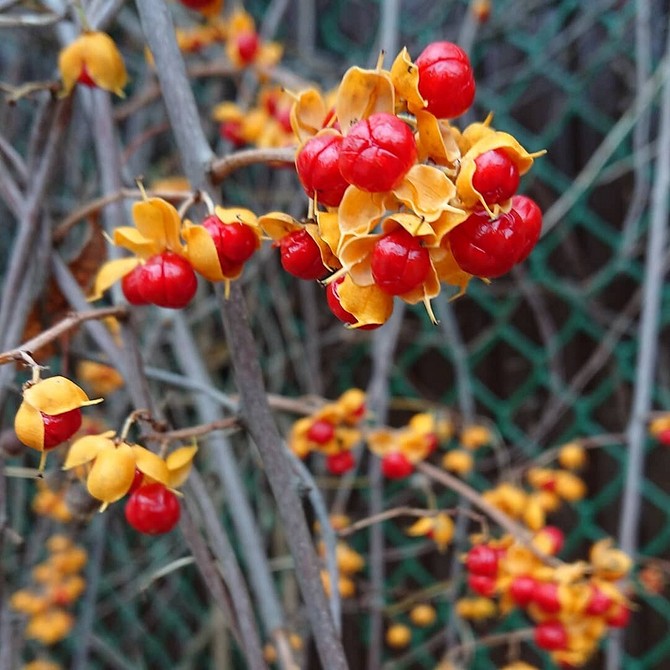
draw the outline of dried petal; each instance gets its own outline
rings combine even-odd
[[[428,157],[440,165],[452,165],[461,157],[461,152],[448,120],[437,120],[433,115],[425,111],[421,111],[416,114],[418,133],[418,142],[419,156],[423,160]]]
[[[427,102],[421,95],[419,91],[419,73],[418,69],[411,59],[407,48],[403,48],[394,61],[390,71],[391,80],[399,98],[405,101],[408,109],[411,113],[416,114],[421,110],[427,106]]]
[[[183,255],[184,248],[180,238],[181,221],[178,213],[174,206],[160,198],[150,198],[146,200],[134,203],[132,210],[133,219],[138,230],[144,237],[157,243],[162,251],[167,249]]]
[[[135,467],[141,472],[152,480],[167,485],[169,480],[169,470],[165,461],[156,454],[141,446],[137,445],[131,445],[132,452],[135,459]]]
[[[339,87],[336,105],[336,112],[343,134],[347,133],[349,128],[357,122],[375,113],[383,112],[393,114],[395,110],[394,91],[390,73],[384,70],[367,70],[355,66],[346,71]]]
[[[168,484],[170,488],[175,488],[180,486],[187,478],[192,466],[194,457],[198,450],[196,445],[181,447],[172,452],[167,456],[166,461],[169,473],[169,480]]]
[[[342,307],[357,319],[354,327],[371,324],[383,324],[388,320],[393,310],[393,297],[374,286],[357,286],[348,275],[345,275],[344,281],[338,285],[338,293]]]
[[[92,461],[104,450],[115,449],[115,444],[112,438],[115,434],[114,430],[95,435],[88,435],[78,439],[70,447],[65,462],[63,466],[63,470],[68,470],[83,465]]]
[[[101,403],[103,398],[91,400],[81,388],[65,377],[55,376],[40,381],[25,389],[23,397],[25,402],[42,412],[49,415],[60,414],[81,407]]]
[[[93,301],[100,299],[103,295],[105,291],[115,283],[131,272],[134,268],[141,264],[141,259],[133,257],[131,258],[122,258],[106,262],[100,268],[96,276],[92,293],[87,299]]]

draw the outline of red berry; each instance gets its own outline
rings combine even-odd
[[[236,44],[239,56],[244,64],[248,64],[252,62],[258,53],[260,42],[258,34],[255,32],[243,32],[236,37]]]
[[[178,309],[186,306],[194,296],[197,288],[197,280],[193,269],[188,260],[170,251],[166,251],[149,258],[144,265],[140,266],[139,291],[142,298],[147,302],[161,307]]]
[[[494,595],[496,590],[496,580],[494,576],[475,574],[469,574],[467,578],[468,585],[472,591],[484,597],[490,597]]]
[[[670,428],[662,430],[657,434],[657,439],[660,444],[664,446],[670,446]]]
[[[332,423],[323,419],[314,421],[307,432],[307,438],[312,441],[322,445],[327,443],[332,440],[335,434],[335,429]]]
[[[339,167],[340,150],[343,140],[342,135],[328,133],[321,135],[317,135],[307,140],[298,153],[296,159],[296,167],[299,179],[305,191],[310,198],[316,197],[319,202],[325,205],[334,207],[339,205],[346,189],[349,185],[340,172]]]
[[[345,451],[338,453],[329,455],[326,460],[326,467],[329,472],[334,475],[341,475],[349,471],[354,467],[355,463],[353,455],[350,451]]]
[[[596,586],[592,584],[591,595],[585,610],[586,614],[594,616],[602,616],[609,610],[614,601]]]
[[[148,304],[148,300],[144,299],[141,293],[141,287],[143,283],[143,270],[142,266],[137,266],[129,273],[123,277],[121,284],[123,294],[130,304],[135,305],[144,305]]]
[[[242,147],[246,142],[242,132],[242,122],[232,120],[221,123],[219,127],[219,133],[222,138],[231,142],[236,147]]]
[[[282,268],[289,273],[299,278],[309,280],[322,278],[328,271],[323,264],[320,251],[318,245],[305,229],[300,229],[291,232],[279,241]]]
[[[44,425],[44,449],[48,450],[53,448],[67,440],[79,430],[82,422],[82,417],[80,408],[76,408],[56,415],[50,415],[40,412]]]
[[[561,605],[558,594],[558,585],[551,582],[542,582],[537,584],[535,592],[533,595],[533,600],[538,606],[542,610],[547,613],[556,613],[560,611]]]
[[[125,514],[127,522],[136,530],[143,533],[152,535],[165,533],[173,529],[180,517],[180,504],[176,495],[162,484],[158,483],[150,483],[142,486],[131,494],[125,506]]]
[[[399,452],[391,452],[383,456],[381,463],[381,469],[384,476],[390,479],[401,479],[406,477],[413,473],[414,469],[413,464],[409,461],[405,455]]]
[[[290,108],[283,107],[276,110],[272,115],[276,120],[284,131],[289,134],[293,134],[293,129],[291,125],[290,116]]]
[[[512,208],[517,212],[523,223],[522,229],[526,240],[520,245],[518,257],[516,262],[521,263],[526,259],[539,240],[542,228],[542,212],[538,204],[530,198],[524,195],[514,195],[512,199]]]
[[[251,257],[259,246],[259,238],[251,227],[239,221],[225,223],[215,215],[210,215],[203,220],[202,224],[208,231],[214,243],[222,270],[226,273],[236,269]]]
[[[606,624],[612,628],[623,628],[627,626],[630,620],[631,610],[621,603],[616,603],[606,619]]]
[[[527,606],[532,601],[537,583],[532,577],[523,575],[514,578],[510,585],[509,593],[512,599],[518,606],[523,607]]]
[[[487,204],[491,205],[502,202],[512,197],[518,188],[520,179],[518,168],[509,155],[504,149],[493,149],[480,154],[475,160],[475,169],[472,179],[472,185],[482,196]]]
[[[395,115],[386,113],[376,113],[365,119],[360,120],[350,128],[341,145],[339,159],[339,170],[346,181],[364,191],[373,192],[390,191],[398,185],[417,159],[417,148],[413,133],[409,126]]]
[[[79,84],[80,83],[86,86],[94,89],[97,85],[91,77],[89,73],[85,64],[83,64],[81,71],[77,80]]]
[[[132,493],[139,488],[142,484],[144,480],[144,474],[137,468],[135,468],[134,478],[128,491],[128,493]]]
[[[423,283],[430,271],[430,256],[428,250],[420,245],[420,241],[402,228],[398,229],[381,237],[374,245],[371,260],[371,270],[374,281],[381,290],[391,295],[400,295],[408,292]]]
[[[537,624],[534,631],[534,640],[539,648],[549,651],[555,651],[567,648],[568,638],[567,631],[562,623],[558,621],[552,621],[550,620]]]
[[[468,571],[473,574],[495,577],[498,571],[498,553],[494,548],[487,545],[474,545],[467,554],[465,563]]]
[[[475,84],[473,72],[468,56],[461,48],[449,41],[430,43],[416,60],[415,64],[419,70],[419,91],[427,103],[427,110],[438,118],[453,118],[461,115],[469,108],[473,101],[475,93]]]
[[[212,0],[180,0],[181,4],[191,9],[198,10],[208,6],[212,3]]]
[[[348,324],[356,323],[357,319],[354,315],[344,309],[341,304],[338,290],[338,286],[344,281],[344,277],[341,277],[336,280],[328,284],[326,288],[326,297],[328,306],[332,313],[342,322]],[[377,328],[384,324],[368,324],[360,327],[360,330],[371,330]]]
[[[492,278],[498,277],[506,273],[516,264],[520,249],[526,239],[522,231],[523,224],[520,217],[513,209],[506,213],[502,211],[497,218],[490,220],[489,215],[482,209],[474,212],[462,223],[452,230],[448,236],[450,246],[456,262],[465,272],[479,277]]]

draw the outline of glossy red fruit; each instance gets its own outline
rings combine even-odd
[[[212,0],[179,0],[181,4],[191,9],[199,10],[208,6],[212,4]]]
[[[328,284],[326,288],[326,298],[328,306],[332,313],[342,322],[348,324],[354,324],[357,320],[355,316],[343,308],[341,304],[338,290],[338,286],[345,280],[342,276],[336,280]],[[378,328],[384,324],[368,324],[358,328],[361,330],[372,330]]]
[[[214,243],[222,270],[226,273],[236,270],[251,257],[260,245],[259,238],[251,227],[241,222],[237,221],[230,223],[225,223],[215,215],[210,215],[203,220],[202,224],[209,233]]]
[[[322,261],[318,245],[305,229],[293,231],[279,241],[281,264],[285,271],[299,278],[307,280],[320,279],[328,272]]]
[[[420,241],[402,228],[382,236],[374,245],[371,257],[371,271],[374,281],[381,290],[391,295],[402,295],[422,284],[429,274],[430,268],[430,258],[428,250],[420,245]]]
[[[143,282],[142,266],[137,266],[129,273],[122,278],[121,286],[123,294],[130,304],[138,306],[148,304],[148,301],[141,295],[141,286]]]
[[[260,44],[259,35],[255,32],[249,32],[240,33],[236,38],[236,44],[239,56],[243,63],[246,64],[253,62],[258,52]]]
[[[341,145],[339,159],[339,169],[343,178],[349,183],[364,191],[373,192],[382,192],[391,190],[397,186],[417,159],[417,148],[413,133],[409,126],[395,115],[386,113],[376,113],[365,119],[360,120],[350,128]]]
[[[138,279],[140,296],[147,302],[161,307],[178,309],[186,306],[194,296],[197,288],[197,279],[194,271],[188,260],[170,251],[166,251],[149,258],[144,265],[139,268],[141,272]]]
[[[606,624],[612,628],[624,628],[630,623],[631,609],[620,603],[616,603],[613,607],[611,612],[607,615]]]
[[[309,440],[322,445],[327,443],[332,440],[335,434],[335,429],[332,423],[324,419],[319,419],[314,421],[307,432],[307,437]]]
[[[41,416],[44,424],[44,449],[48,450],[53,448],[70,438],[81,427],[82,419],[81,409],[76,408],[63,413],[54,415],[49,415],[41,412]]]
[[[537,243],[540,237],[542,229],[542,212],[539,206],[534,200],[527,196],[523,195],[514,195],[512,199],[512,208],[517,212],[523,223],[524,242],[520,245],[517,263],[523,262],[531,252]]]
[[[381,463],[381,469],[384,476],[390,479],[402,479],[412,474],[414,470],[413,464],[409,461],[405,455],[399,452],[391,452],[383,456]]]
[[[609,610],[613,603],[612,599],[600,590],[597,586],[593,585],[591,590],[591,594],[585,611],[586,614],[594,616],[602,616]]]
[[[230,120],[231,121],[226,121],[220,124],[219,129],[219,133],[222,138],[229,141],[236,147],[240,147],[244,145],[246,141],[242,133],[242,124],[240,121]]]
[[[488,575],[473,574],[469,574],[467,578],[467,582],[470,589],[477,594],[487,598],[493,596],[496,590],[496,578]]]
[[[539,648],[549,651],[555,651],[567,648],[568,638],[567,631],[562,623],[558,621],[552,621],[550,620],[537,624],[534,631],[534,640]]]
[[[485,210],[481,209],[474,212],[462,223],[452,230],[448,236],[450,246],[456,262],[465,272],[479,277],[492,278],[504,275],[516,264],[519,254],[519,249],[523,246],[525,238],[522,232],[522,222],[519,216],[513,209],[506,213],[502,211],[497,218],[491,220]]]
[[[468,571],[473,574],[495,577],[498,571],[498,554],[495,548],[485,545],[476,545],[471,548],[466,557],[465,563]]]
[[[537,584],[535,592],[533,595],[533,600],[544,612],[553,614],[559,612],[561,608],[561,605],[558,594],[558,585],[551,582],[542,582]]]
[[[670,446],[670,429],[665,429],[660,431],[656,437],[659,443],[664,446]]]
[[[480,154],[475,160],[475,169],[472,179],[472,185],[482,196],[488,205],[500,203],[512,197],[518,188],[520,179],[518,168],[507,152],[503,149],[493,149]]]
[[[345,451],[338,453],[329,455],[326,460],[326,467],[329,472],[334,475],[341,475],[351,470],[355,464],[355,460],[352,453],[349,451]]]
[[[429,44],[416,60],[415,64],[419,70],[419,91],[427,103],[427,110],[438,118],[454,118],[464,113],[472,104],[475,93],[475,82],[472,67],[466,53],[458,46],[450,42],[443,41]]]
[[[340,150],[343,140],[342,134],[325,134],[315,136],[306,141],[296,156],[296,168],[299,179],[307,195],[312,198],[316,195],[317,201],[322,204],[335,207],[339,205],[346,189],[349,185],[340,172],[339,165]]]
[[[514,578],[511,582],[509,592],[512,599],[518,606],[525,607],[532,601],[537,583],[532,577],[523,575]]]
[[[180,504],[176,495],[162,484],[158,483],[150,483],[140,487],[130,495],[125,507],[125,516],[128,523],[136,530],[143,533],[153,535],[165,533],[173,529],[180,517]]]

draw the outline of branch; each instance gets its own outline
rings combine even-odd
[[[214,185],[222,182],[228,175],[237,170],[255,164],[269,164],[276,163],[294,165],[296,150],[295,146],[287,148],[270,148],[266,149],[256,148],[242,150],[224,157],[215,159],[211,164],[209,170],[209,176]]]
[[[76,328],[81,324],[90,320],[101,320],[110,317],[125,318],[128,314],[128,309],[124,306],[111,307],[95,309],[85,312],[76,312],[66,317],[58,323],[37,335],[16,348],[0,353],[0,365],[22,359],[25,352],[29,353],[44,347],[64,334]]]

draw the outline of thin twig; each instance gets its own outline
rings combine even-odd
[[[295,160],[295,155],[296,151],[295,147],[290,147],[286,148],[255,148],[242,150],[226,156],[213,160],[209,169],[209,176],[214,185],[222,182],[231,173],[244,167],[256,164],[266,164],[270,163],[283,164],[293,164]]]

